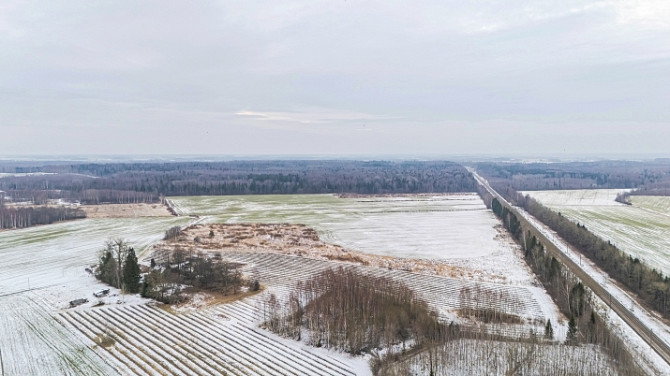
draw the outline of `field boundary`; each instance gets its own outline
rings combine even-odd
[[[545,236],[543,232],[527,219],[528,214],[524,212],[519,208],[512,205],[493,189],[486,180],[479,176],[476,172],[472,171],[472,173],[478,183],[512,213],[516,215],[524,228],[531,231],[533,235],[543,243],[546,249],[564,265],[605,303],[609,303],[610,308],[646,342],[653,349],[661,356],[666,363],[670,364],[670,347],[616,298],[599,284],[578,265],[556,246],[554,242]]]

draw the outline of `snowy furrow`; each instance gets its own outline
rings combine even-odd
[[[128,308],[133,311],[138,315],[155,324],[160,324],[164,326],[164,330],[176,341],[182,346],[192,348],[201,352],[203,359],[213,362],[212,366],[216,367],[226,373],[231,373],[237,375],[257,374],[254,367],[244,359],[235,358],[232,354],[228,353],[219,339],[208,331],[198,331],[197,328],[193,328],[189,322],[181,317],[162,312],[159,310],[142,306],[133,306]],[[203,355],[209,354],[207,358]],[[169,323],[173,325],[164,325]]]
[[[125,357],[137,367],[141,369],[146,373],[150,375],[164,375],[167,370],[160,371],[148,366],[149,363],[143,353],[141,352],[116,332],[110,329],[109,330],[96,321],[92,320],[89,316],[79,311],[75,311],[68,316],[77,322],[77,328],[84,327],[95,335],[92,340],[97,336],[100,336],[108,334],[112,332],[114,341],[119,344],[118,348],[115,344],[113,349],[118,349],[121,357]]]
[[[226,317],[234,318],[239,321],[243,322],[248,325],[253,325],[259,319],[255,308],[248,306],[242,306],[241,302],[236,302],[222,305],[215,307],[212,311],[219,315]]]
[[[264,332],[256,330],[252,328],[244,327],[236,324],[232,326],[241,332],[239,333],[248,335],[270,345],[271,346],[281,353],[286,353],[290,352],[299,355],[299,359],[305,359],[313,362],[317,365],[321,365],[328,369],[334,371],[328,375],[355,375],[351,371],[347,369],[345,365],[335,359],[331,359],[324,357],[318,357],[311,353],[305,351],[299,348],[289,347],[281,342],[271,340],[270,336]],[[323,372],[323,368],[317,368],[318,372]]]
[[[135,363],[149,373],[163,375],[169,374],[170,370],[163,364],[156,363],[158,359],[156,354],[152,352],[148,353],[140,346],[127,336],[124,331],[114,326],[110,326],[106,321],[100,319],[100,317],[89,312],[76,312],[79,322],[84,324],[93,326],[98,331],[99,335],[106,335],[111,334],[111,337],[114,341],[114,347],[118,343],[119,351],[124,355],[132,358]]]
[[[188,357],[188,361],[195,363],[202,369],[201,374],[214,374],[230,372],[232,368],[227,368],[218,362],[211,362],[212,357],[205,357],[207,350],[192,342],[184,342],[184,333],[178,330],[174,330],[171,326],[165,326],[165,319],[156,318],[151,314],[157,310],[152,309],[144,311],[132,309],[136,306],[131,307],[124,307],[120,309],[126,315],[130,317],[137,317],[135,320],[139,323],[140,327],[157,328],[160,333],[165,335],[160,337],[165,341],[165,346],[178,349],[184,356]],[[144,329],[144,333],[151,336],[153,334]]]
[[[209,351],[219,355],[228,358],[230,363],[234,364],[238,364],[245,367],[254,375],[268,375],[267,371],[259,367],[255,357],[240,351],[235,342],[243,339],[235,339],[231,342],[227,336],[220,335],[225,332],[225,322],[217,323],[216,327],[204,327],[199,323],[193,320],[192,316],[187,314],[178,316],[167,314],[161,314],[161,319],[174,325],[181,332],[186,332],[189,336],[184,335],[182,338],[191,338],[196,344],[203,340],[207,344]],[[246,372],[243,374],[250,374]]]
[[[238,356],[245,356],[253,358],[260,365],[264,366],[264,370],[272,372],[272,374],[284,374],[307,375],[305,372],[295,373],[296,369],[291,369],[290,365],[283,361],[282,357],[286,357],[290,354],[281,354],[278,359],[272,358],[273,353],[268,352],[268,347],[263,344],[262,348],[257,343],[249,343],[247,336],[237,336],[229,329],[233,322],[228,322],[225,327],[218,327],[216,333],[224,342],[228,344],[226,348],[236,352]],[[188,318],[202,327],[210,327],[215,328],[216,322],[208,322],[209,319],[196,313],[188,316]],[[277,364],[278,361],[283,364]]]
[[[315,373],[320,373],[325,375],[338,374],[334,373],[326,372],[324,368],[316,368],[307,361],[311,361],[328,369],[331,369],[325,359],[316,357],[308,353],[304,352],[300,354],[296,353],[295,348],[287,352],[288,348],[280,346],[279,342],[273,341],[268,337],[263,337],[259,336],[252,330],[248,327],[239,325],[234,322],[228,327],[231,333],[235,333],[241,337],[246,339],[247,342],[263,344],[264,353],[270,354],[274,354],[280,362],[286,364],[286,369],[290,369],[299,364],[305,375],[310,375]],[[210,321],[211,319],[202,315],[198,315],[200,319]],[[281,352],[276,350],[281,348]],[[342,370],[338,370],[340,373]]]
[[[135,363],[130,361],[113,346],[104,348],[106,351],[98,353],[103,357],[109,357],[108,362],[112,363],[121,374],[131,374],[141,376],[149,376],[150,374],[146,372]],[[78,330],[86,338],[95,344],[96,335],[87,325],[83,325],[69,314],[61,313],[58,317],[60,323],[74,330]],[[92,346],[100,346],[96,344]]]
[[[184,352],[182,348],[176,348],[171,342],[160,337],[164,328],[162,325],[154,325],[148,326],[141,322],[138,317],[129,315],[122,307],[117,309],[108,309],[100,311],[112,322],[116,322],[118,327],[123,327],[131,333],[136,334],[140,341],[148,347],[160,352],[164,359],[170,362],[186,374],[191,375],[197,375],[209,373],[200,366],[193,363]]]
[[[162,326],[156,325],[148,326],[135,317],[129,317],[119,309],[102,309],[96,311],[106,318],[111,324],[115,324],[117,328],[123,328],[126,335],[134,339],[136,343],[142,344],[146,348],[151,348],[167,361],[176,369],[185,375],[190,375],[195,376],[203,374],[204,370],[201,369],[183,354],[176,350],[165,341],[160,341],[154,337],[160,337]]]
[[[146,364],[157,372],[162,375],[167,375],[171,373],[171,370],[168,365],[161,361],[161,357],[156,352],[140,343],[137,343],[133,337],[128,335],[124,328],[120,328],[109,324],[102,316],[92,310],[86,312],[86,316],[82,315],[82,318],[87,320],[98,328],[103,330],[101,333],[106,329],[113,334],[113,338],[115,342],[120,344],[120,348],[138,356]]]

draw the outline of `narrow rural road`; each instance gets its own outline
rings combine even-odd
[[[532,217],[522,209],[512,205],[494,190],[485,179],[480,176],[472,169],[468,168],[479,184],[487,190],[492,196],[496,198],[513,213],[517,216],[526,229],[531,229],[535,236],[545,245],[546,249],[564,265],[601,299],[627,324],[652,348],[659,354],[670,367],[670,346],[664,341],[646,324],[641,320],[616,297],[593,278],[578,264],[569,257],[564,251],[557,236],[547,237],[547,230],[540,225],[537,220],[530,220]],[[609,288],[617,288],[614,284]]]

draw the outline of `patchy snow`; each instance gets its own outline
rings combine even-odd
[[[202,309],[207,297],[197,295],[189,308],[180,313],[147,306],[147,300],[112,289],[106,297],[96,298],[93,293],[105,287],[83,269],[96,262],[105,239],[122,236],[136,248],[140,258],[146,257],[147,246],[160,239],[170,226],[187,224],[191,218],[177,218],[89,219],[0,233],[0,311],[5,314],[8,304],[19,302],[22,312],[44,312],[43,319],[46,333],[65,330],[59,347],[87,354],[92,349],[98,356],[87,363],[93,370],[79,373],[62,368],[62,373],[109,374],[109,364],[121,373],[153,374],[152,367],[166,367],[160,362],[174,362],[180,366],[176,374],[220,372],[234,362],[242,363],[253,374],[269,374],[271,365],[263,354],[269,350],[289,364],[301,354],[319,364],[329,365],[339,375],[338,369],[352,370],[353,374],[369,375],[368,359],[320,349],[301,347],[292,341],[279,339],[255,327],[257,320],[244,303],[225,305],[228,310],[210,314],[209,308]],[[447,307],[464,284],[481,284],[493,291],[511,291],[510,300],[521,299],[519,306],[532,308],[531,316],[551,319],[557,339],[564,336],[564,322],[556,307],[522,260],[521,250],[500,228],[494,216],[475,195],[444,195],[408,197],[340,199],[330,196],[317,196],[207,198],[172,198],[182,212],[194,205],[204,209],[186,214],[207,215],[203,220],[211,222],[297,222],[315,226],[325,238],[349,244],[355,249],[381,255],[420,257],[424,260],[441,260],[470,270],[460,283],[402,271],[402,278],[431,288],[423,292],[430,296],[434,304]],[[39,364],[36,358],[47,345],[30,337],[22,337],[10,345],[5,341],[0,343],[3,356],[22,357],[18,367],[25,363]],[[0,327],[0,338],[9,338],[35,318],[15,314],[12,324]],[[226,358],[213,364],[205,364],[189,350],[191,345],[208,354]],[[110,348],[98,346],[96,340],[113,333],[118,341]],[[277,278],[293,278],[286,265],[278,265]],[[86,297],[89,302],[69,309],[69,301]],[[158,339],[148,334],[159,329],[171,333]],[[18,350],[36,345],[36,351],[19,355]],[[226,340],[233,347],[230,351],[216,343]],[[381,275],[392,272],[385,269],[375,269]],[[520,325],[523,333],[534,325]],[[310,364],[300,361],[305,370],[312,369]],[[280,284],[278,292],[288,291]],[[40,374],[37,369],[26,374]]]
[[[638,258],[647,265],[660,271],[666,275],[670,275],[670,240],[670,197],[642,196],[631,196],[632,205],[626,205],[613,201],[617,194],[626,190],[569,190],[567,191],[540,191],[524,192],[550,208],[561,213],[573,221],[583,224],[591,231],[602,239],[610,241],[620,249]]]
[[[177,312],[184,312],[195,311],[207,307],[212,299],[212,295],[200,292],[190,295],[190,299],[186,303],[173,306],[172,309]]]
[[[295,223],[304,224],[317,230],[322,241],[339,245],[347,249],[374,255],[445,262],[465,270],[461,277],[478,280],[524,285],[534,285],[535,278],[525,265],[518,247],[502,228],[494,214],[487,209],[477,194],[460,194],[378,197],[339,198],[331,195],[298,195],[170,197],[170,202],[181,215],[207,216],[205,223]]]
[[[140,252],[149,244],[161,238],[165,230],[172,225],[185,222],[182,218],[148,219],[80,220],[23,229],[0,232],[0,256],[3,261],[0,265],[0,347],[5,375],[51,375],[74,374],[107,375],[115,373],[108,363],[92,352],[90,346],[63,328],[53,317],[60,312],[87,310],[102,301],[107,306],[144,304],[148,301],[135,295],[121,295],[117,289],[110,289],[110,295],[100,298],[93,297],[93,293],[107,286],[99,282],[84,269],[95,262],[105,241],[111,237],[121,236],[129,240]],[[76,299],[88,299],[87,303],[71,309],[69,302]]]
[[[574,374],[583,375],[618,375],[612,366],[612,359],[601,351],[597,346],[589,345],[575,346],[501,342],[495,341],[462,339],[449,342],[442,347],[438,347],[430,351],[423,351],[403,361],[398,369],[399,374],[416,376],[430,374],[432,365],[433,374],[437,376],[496,375],[570,375]]]
[[[9,177],[18,177],[37,176],[55,175],[58,173],[40,172],[32,172],[30,173],[0,173],[0,178]]]
[[[526,191],[521,193],[525,195],[529,195],[544,204],[551,207],[560,206],[626,206],[626,205],[615,201],[617,195],[630,191],[630,189],[581,189],[577,190],[556,190],[534,191]]]
[[[182,215],[208,216],[205,223],[301,223],[318,230],[321,239],[355,251],[387,257],[399,257],[408,263],[408,270],[423,273],[417,266],[426,263],[445,263],[454,267],[459,272],[450,277],[492,284],[489,289],[505,289],[496,285],[512,285],[525,289],[524,302],[527,298],[539,304],[543,320],[551,319],[557,338],[564,338],[567,330],[567,322],[525,262],[521,249],[502,228],[499,221],[476,194],[338,198],[331,195],[243,196],[170,197],[170,201]],[[446,319],[459,320],[455,312],[440,308],[440,312]],[[223,248],[230,251],[240,251],[239,245]],[[534,326],[528,326],[518,331],[528,331]],[[216,236],[224,229],[214,229]],[[306,250],[307,257],[316,257]],[[514,293],[514,299],[522,298]]]
[[[615,298],[623,304],[629,307],[633,314],[662,339],[670,345],[670,328],[659,319],[656,314],[646,310],[630,295],[603,271],[586,257],[580,257],[579,253],[570,248],[568,244],[553,231],[522,209],[518,208],[520,214],[542,232],[562,252],[579,265],[587,273],[598,282],[601,282],[601,286]],[[619,333],[633,354],[644,360],[641,364],[653,368],[654,374],[665,375],[670,375],[670,370],[667,363],[640,337],[612,311],[606,308],[611,313],[607,315],[609,324],[617,328]],[[606,305],[606,303],[594,296],[600,303],[601,307]]]

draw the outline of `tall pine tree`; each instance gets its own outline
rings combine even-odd
[[[548,319],[546,323],[545,330],[545,338],[551,340],[553,339],[553,330],[552,325],[550,320]]]
[[[116,260],[111,252],[107,251],[103,251],[103,253],[100,259],[99,266],[96,277],[102,281],[111,285],[115,287],[121,287],[117,285],[116,271],[117,269],[117,264]]]
[[[135,293],[139,292],[140,288],[140,269],[138,263],[138,261],[133,248],[130,248],[127,253],[127,255],[123,267],[123,283],[125,291],[131,293]]]
[[[571,315],[570,319],[569,319],[567,336],[566,337],[566,342],[569,344],[574,344],[577,338],[577,328],[574,316]]]

